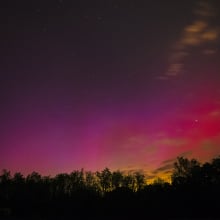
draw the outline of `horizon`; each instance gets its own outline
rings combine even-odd
[[[138,169],[128,170],[130,169],[124,170],[119,170],[121,169],[113,170],[112,170],[107,167],[102,168],[104,169],[92,171],[90,170],[86,170],[83,168],[82,168],[78,170],[73,170],[67,173],[66,172],[58,173],[57,173],[53,175],[44,175],[34,170],[32,172],[24,174],[24,173],[18,171],[14,171],[13,174],[10,170],[6,169],[2,169],[1,171],[2,175],[5,171],[10,173],[10,178],[13,178],[16,173],[20,173],[24,178],[26,178],[30,175],[34,173],[35,173],[39,174],[42,178],[47,177],[51,178],[55,178],[60,175],[64,174],[71,175],[71,173],[78,172],[83,172],[85,176],[86,172],[90,172],[95,175],[96,175],[97,172],[101,172],[107,169],[112,173],[117,172],[119,171],[121,174],[126,176],[129,175],[135,175],[135,173],[143,174],[144,176],[144,181],[146,185],[148,185],[155,184],[158,180],[163,181],[166,183],[172,184],[172,175],[175,169],[174,168],[174,163],[178,161],[178,159],[177,157],[174,161],[173,159],[173,165],[170,171],[165,174],[160,175],[162,174],[161,173],[153,175],[154,176],[149,176],[147,171],[146,170]],[[200,167],[207,163],[211,164],[212,163],[214,159],[219,159],[220,157],[220,155],[217,156],[208,161],[201,162],[195,158],[192,158],[190,159],[186,157],[180,157],[190,161],[191,159],[195,160],[199,163]]]

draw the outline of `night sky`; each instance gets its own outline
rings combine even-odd
[[[172,164],[177,156],[195,158],[203,162],[220,155],[220,8],[220,0],[200,1],[188,0],[180,1],[172,0],[28,0],[1,1],[0,55],[1,59],[0,101],[0,169],[6,168],[13,172],[18,171],[27,174],[35,170],[44,175],[49,175],[81,169],[95,171],[108,167],[112,170],[132,171],[141,169],[145,171],[150,179],[156,176],[167,177],[172,169]]]

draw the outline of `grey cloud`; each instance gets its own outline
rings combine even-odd
[[[168,163],[170,164],[167,164],[158,168],[151,173],[156,174],[160,172],[165,172],[170,171],[173,167],[173,163]]]
[[[164,78],[161,76],[156,79],[162,80],[172,77],[179,76],[185,72],[185,67],[186,57],[190,56],[189,50],[190,52],[195,47],[202,46],[206,48],[201,48],[201,54],[206,55],[211,55],[216,53],[216,51],[213,47],[209,47],[218,40],[220,32],[220,28],[217,26],[212,26],[210,22],[210,18],[212,18],[216,16],[213,6],[209,2],[205,1],[200,1],[196,6],[194,11],[195,17],[194,21],[190,24],[183,28],[183,30],[178,40],[174,43],[172,52],[171,53],[169,62],[169,66]]]

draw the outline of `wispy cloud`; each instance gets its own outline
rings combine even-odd
[[[169,164],[164,165],[158,168],[151,173],[156,174],[163,172],[163,173],[166,172],[167,174],[167,171],[171,171],[172,168],[173,170],[173,163],[169,163]]]
[[[200,149],[200,153],[205,155],[206,156],[208,155],[210,158],[220,154],[219,143],[220,139],[220,135],[218,136],[217,136],[211,139],[205,139],[201,141],[199,151]]]
[[[182,74],[186,71],[185,66],[186,58],[190,56],[192,52],[195,47],[199,47],[201,50],[201,54],[206,55],[211,55],[215,54],[217,50],[213,48],[214,44],[218,39],[220,30],[218,26],[212,26],[210,20],[214,17],[216,17],[215,11],[212,5],[205,1],[200,1],[196,6],[194,12],[195,18],[192,23],[184,27],[180,36],[178,40],[173,44],[172,49],[173,47],[169,60],[169,66],[167,71],[164,76],[157,77],[157,79],[162,80],[169,79],[170,77],[174,77],[178,76]]]
[[[192,151],[187,151],[185,152],[184,152],[178,155],[180,157],[188,157],[192,155]]]
[[[163,165],[173,163],[176,161],[176,158],[172,158],[172,159],[165,160],[160,164],[165,164]]]
[[[220,116],[220,110],[213,110],[213,111],[209,113],[209,117],[210,116],[214,118],[219,118]]]
[[[163,138],[159,140],[155,141],[154,145],[155,144],[157,146],[164,146],[175,147],[179,147],[187,144],[187,140],[182,138],[172,138],[166,137],[168,138]]]

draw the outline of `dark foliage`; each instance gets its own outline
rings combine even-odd
[[[95,173],[82,170],[73,172],[69,174],[59,174],[54,177],[43,177],[39,173],[34,172],[25,177],[20,173],[15,173],[12,177],[9,171],[3,170],[0,176],[0,218],[15,219],[61,219],[71,217],[78,219],[86,217],[92,219],[95,217],[105,219],[116,217],[132,217],[136,218],[142,216],[141,218],[145,219],[153,217],[172,218],[215,218],[220,217],[219,211],[220,197],[220,157],[214,159],[209,163],[200,164],[197,160],[179,157],[174,164],[171,184],[158,179],[152,184],[146,184],[146,179],[143,173],[139,172],[125,174],[119,171],[112,172],[107,168],[100,172]]]

